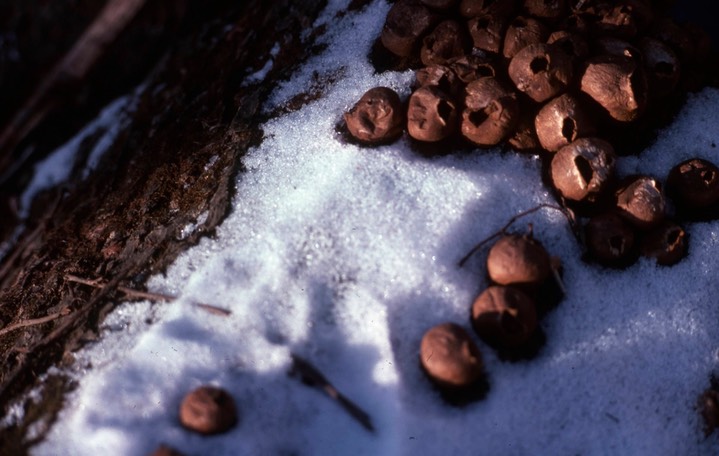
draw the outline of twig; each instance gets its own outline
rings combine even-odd
[[[561,291],[563,295],[567,295],[566,287],[565,286],[559,272],[557,268],[552,265],[550,269],[553,277],[557,285]]]
[[[227,316],[231,315],[231,311],[227,309],[203,303],[195,303],[196,306],[213,314],[223,316]]]
[[[545,203],[515,215],[499,230],[481,241],[470,250],[458,263],[459,267],[463,267],[470,257],[478,251],[487,243],[493,239],[503,234],[506,234],[506,230],[515,222],[519,219],[545,208],[548,209],[553,209],[561,212],[572,227],[574,223],[573,216],[569,211],[569,210],[560,206]]]
[[[309,386],[320,389],[332,399],[337,401],[347,413],[369,431],[374,433],[374,428],[371,422],[370,416],[354,403],[337,390],[318,369],[306,360],[293,353],[291,355],[293,363],[289,375],[299,375],[301,380]]]
[[[32,319],[23,320],[17,323],[7,326],[4,328],[0,329],[0,337],[15,330],[26,327],[43,324],[44,323],[49,322],[58,318],[69,314],[70,312],[69,308],[65,307],[59,312],[48,315],[43,317]]]
[[[143,299],[158,302],[169,302],[178,299],[174,296],[158,293],[143,291],[124,286],[118,285],[117,290],[123,293],[129,299]],[[64,278],[69,281],[82,284],[96,288],[104,288],[108,284],[96,279],[86,279],[68,273]],[[204,303],[194,303],[195,306],[216,315],[227,316],[232,315],[230,310]]]

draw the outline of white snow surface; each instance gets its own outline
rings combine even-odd
[[[418,348],[423,332],[435,324],[451,320],[468,328],[469,306],[486,285],[483,249],[462,269],[456,263],[475,243],[500,229],[514,214],[554,200],[540,180],[540,162],[536,157],[492,150],[425,158],[412,151],[405,139],[387,147],[365,148],[344,144],[334,129],[342,114],[369,88],[382,84],[408,96],[412,72],[375,74],[365,58],[389,7],[383,0],[338,19],[333,16],[346,1],[331,1],[320,21],[328,24],[327,49],[276,90],[266,109],[270,112],[310,84],[313,72],[337,75],[320,100],[266,123],[263,143],[245,156],[232,212],[215,234],[181,256],[165,275],[151,278],[149,289],[179,297],[167,304],[122,303],[106,322],[102,340],[77,354],[79,385],[36,455],[147,455],[163,442],[189,455],[718,455],[717,436],[705,440],[695,403],[719,364],[719,282],[719,222],[689,224],[690,255],[675,267],[660,267],[645,259],[625,270],[610,270],[580,261],[582,251],[560,213],[541,209],[514,226],[523,231],[532,222],[535,236],[564,263],[567,296],[541,323],[548,341],[534,360],[506,363],[478,339],[491,386],[486,399],[460,408],[445,404],[419,369]],[[719,90],[708,89],[690,97],[678,118],[638,157],[620,159],[622,173],[644,172],[663,178],[673,165],[693,155],[717,161]],[[178,406],[186,393],[203,384],[222,386],[235,397],[241,416],[239,425],[228,433],[207,438],[184,430],[178,422]],[[341,392],[370,413],[376,432],[367,432],[332,400],[287,375],[291,351],[311,360]],[[231,316],[216,316],[195,306],[198,301],[231,310]]]

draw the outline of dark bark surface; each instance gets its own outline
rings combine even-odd
[[[3,231],[9,233],[18,222],[12,220],[12,202],[31,175],[32,165],[97,114],[97,110],[118,94],[129,92],[140,80],[146,83],[130,125],[118,135],[95,172],[83,181],[79,163],[69,183],[38,195],[21,234],[0,264],[0,412],[3,416],[27,392],[41,384],[40,378],[50,366],[72,364],[74,350],[97,337],[98,327],[108,312],[126,296],[117,287],[141,290],[147,278],[167,267],[181,252],[211,233],[227,214],[242,154],[261,139],[259,107],[276,81],[288,76],[294,66],[313,51],[312,43],[323,30],[311,30],[314,20],[324,4],[323,0],[220,2],[159,2],[149,2],[83,81],[59,98],[41,122],[13,148],[0,151],[21,162],[4,176],[0,189],[7,208]],[[0,11],[7,13],[0,26],[3,31],[28,21],[39,20],[40,24],[25,24],[30,31],[16,36],[23,46],[38,46],[36,60],[1,67],[0,88],[19,94],[0,109],[0,128],[7,123],[50,70],[75,41],[99,10],[97,2],[66,1],[60,2],[1,2]],[[38,399],[26,401],[23,421],[0,430],[0,454],[24,454],[43,435],[63,404],[63,395],[74,386],[69,379],[59,375],[46,377]],[[280,47],[272,70],[263,83],[243,86],[244,77],[262,67],[276,42]],[[76,17],[55,42],[38,30],[64,16]],[[193,233],[183,238],[180,234],[186,225],[197,222],[201,214],[208,214]],[[92,287],[70,280],[70,276],[95,281],[102,286]],[[100,131],[80,147],[90,151]],[[40,429],[29,437],[28,428]],[[22,154],[29,147],[34,153]]]

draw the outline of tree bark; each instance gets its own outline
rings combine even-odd
[[[24,417],[0,430],[0,454],[23,454],[45,434],[63,404],[63,395],[73,387],[71,380],[59,374],[40,379],[50,366],[72,364],[72,351],[97,337],[98,326],[109,311],[126,296],[129,289],[142,290],[146,278],[162,271],[184,250],[211,233],[227,214],[242,155],[262,138],[259,109],[275,82],[288,76],[296,64],[317,50],[312,45],[322,31],[311,28],[325,1],[319,0],[263,2],[262,0],[217,2],[203,19],[185,27],[177,40],[168,40],[158,64],[148,67],[142,92],[130,126],[120,133],[88,179],[75,172],[70,182],[39,195],[19,237],[0,265],[0,408],[3,417],[30,390],[38,387],[39,399],[23,402]],[[109,98],[99,81],[116,62],[91,71],[78,89],[91,104],[96,97]],[[43,141],[42,134],[55,117],[65,114],[68,106],[60,106],[29,132],[18,147]],[[245,77],[263,66],[276,42],[280,46],[271,71],[263,82],[243,86]],[[156,23],[157,8],[139,12],[136,24]],[[206,3],[189,1],[188,18]],[[34,157],[17,169],[27,171],[38,157]],[[197,223],[197,229],[185,237],[184,227]],[[137,48],[122,48],[121,52],[142,52],[142,41]],[[42,431],[28,435],[29,426]],[[92,149],[91,141],[81,147]]]

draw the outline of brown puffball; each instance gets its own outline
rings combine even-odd
[[[598,20],[594,21],[593,28],[594,32],[599,36],[609,35],[624,39],[633,39],[638,33],[643,24],[638,24],[637,15],[628,1],[624,0],[615,5],[608,3],[601,4],[597,11]],[[643,17],[640,21],[644,21]]]
[[[470,47],[469,40],[464,25],[452,20],[445,20],[437,25],[432,32],[423,39],[423,43],[420,55],[421,60],[424,65],[445,64],[450,60],[465,55]]]
[[[592,41],[593,51],[595,55],[610,55],[630,58],[637,61],[641,61],[642,57],[641,51],[634,45],[625,40],[615,37],[600,37]]]
[[[547,44],[551,45],[565,53],[570,59],[574,63],[584,60],[589,53],[589,47],[586,40],[581,35],[564,30],[560,30],[552,33],[547,40]]]
[[[509,234],[501,237],[490,249],[487,260],[487,270],[491,280],[500,285],[520,285],[539,286],[546,280],[550,273],[550,258],[547,252],[539,242],[530,236],[513,234]]]
[[[403,106],[397,93],[386,87],[376,87],[367,91],[360,99],[344,116],[347,128],[352,136],[359,141],[366,144],[380,144],[397,140],[402,133],[405,121]]]
[[[388,12],[380,37],[381,42],[387,50],[400,57],[408,57],[416,48],[421,38],[430,31],[431,27],[438,22],[439,16],[428,8],[415,0],[398,0]]]
[[[523,13],[548,22],[556,22],[566,14],[567,10],[567,4],[566,0],[556,0],[552,1],[542,0],[523,0],[522,5]]]
[[[211,386],[202,386],[186,395],[181,404],[179,414],[180,422],[185,428],[198,433],[208,435],[226,432],[237,424],[238,416],[234,399],[225,390]]]
[[[673,221],[665,221],[642,236],[640,243],[640,250],[642,255],[650,258],[654,258],[659,265],[670,266],[677,263],[686,256],[688,248],[688,236],[685,230]]]
[[[675,52],[667,45],[655,39],[646,37],[639,42],[639,47],[642,54],[648,80],[650,96],[655,99],[665,97],[672,94],[679,83],[681,72],[679,59]]]
[[[507,24],[506,18],[490,15],[482,15],[469,20],[467,24],[472,40],[474,47],[490,53],[497,54],[501,53],[504,35]]]
[[[631,57],[623,56],[604,55],[589,60],[580,82],[580,89],[604,108],[611,118],[621,122],[630,122],[639,118],[646,110],[648,95],[648,85],[645,73],[640,63]]]
[[[528,342],[537,329],[537,317],[536,306],[532,299],[523,292],[516,288],[504,286],[491,286],[478,296],[472,307],[471,316],[473,328],[479,337],[492,347],[500,349],[511,349],[516,348]]]
[[[536,107],[525,104],[520,107],[520,112],[519,119],[513,133],[506,139],[515,151],[531,153],[535,154],[541,151],[542,147],[537,136],[535,126],[535,120],[537,113]]]
[[[443,65],[432,65],[418,69],[415,73],[415,87],[423,87],[432,86],[437,88],[443,92],[454,97],[460,95],[464,88],[464,86],[455,73],[450,67]]]
[[[543,43],[527,45],[513,57],[508,68],[509,76],[519,90],[525,93],[536,102],[543,102],[557,95],[567,89],[573,78],[573,66],[570,58],[562,51],[555,47]]]
[[[543,148],[551,152],[555,152],[561,148],[582,137],[592,136],[596,131],[595,126],[578,101],[573,95],[564,94],[548,102],[538,113],[535,120],[535,125],[537,136]]]
[[[551,178],[555,187],[563,197],[576,202],[594,202],[606,192],[615,172],[616,157],[613,147],[606,141],[596,138],[581,138],[562,148],[553,155],[551,166]]]
[[[497,144],[507,137],[516,126],[519,116],[519,106],[514,94],[506,89],[495,78],[485,77],[468,84],[465,90],[465,109],[462,114],[461,129],[462,135],[475,144],[482,146],[492,146]]]
[[[609,266],[623,266],[632,260],[634,255],[635,235],[633,230],[626,221],[616,214],[612,213],[604,213],[590,218],[585,228],[585,240],[587,249],[590,256],[599,263]]]
[[[410,96],[407,117],[407,129],[410,136],[420,141],[431,142],[436,142],[446,138],[456,130],[457,124],[457,113],[455,103],[449,95],[434,87],[421,87]]]
[[[537,44],[545,42],[548,35],[548,30],[540,21],[530,17],[522,17],[520,16],[511,21],[506,31],[503,46],[503,56],[508,59],[512,59],[516,54],[526,47],[533,44]]]
[[[616,192],[616,206],[620,215],[624,217],[627,221],[637,228],[642,229],[648,229],[658,225],[664,219],[666,210],[666,204],[664,195],[661,189],[661,185],[653,178],[646,176],[638,176],[633,178],[620,187]]]
[[[700,158],[693,158],[680,163],[672,168],[667,179],[667,191],[678,205],[691,209],[699,209],[708,207],[719,201],[719,168],[711,162]]]
[[[498,72],[496,65],[491,61],[489,59],[474,55],[468,55],[452,60],[448,65],[465,85],[483,77],[495,77]]]
[[[719,429],[719,391],[711,388],[704,391],[700,396],[697,403],[697,408],[703,418],[704,426],[703,425],[705,437],[709,437],[715,430]]]
[[[691,62],[694,58],[695,50],[691,35],[685,30],[678,26],[672,19],[667,17],[658,19],[653,24],[649,34],[652,37],[666,44],[676,52],[682,62]]]
[[[452,323],[445,323],[433,327],[426,332],[422,338],[420,350],[420,359],[422,367],[433,383],[442,388],[463,388],[471,385],[484,377],[484,371],[481,353],[466,331],[459,325]]]
[[[516,5],[514,0],[461,0],[459,6],[459,13],[466,18],[471,18],[483,15],[487,15],[507,18],[516,12]]]
[[[447,10],[455,6],[458,2],[458,0],[420,0],[421,3],[433,9],[442,11]]]

